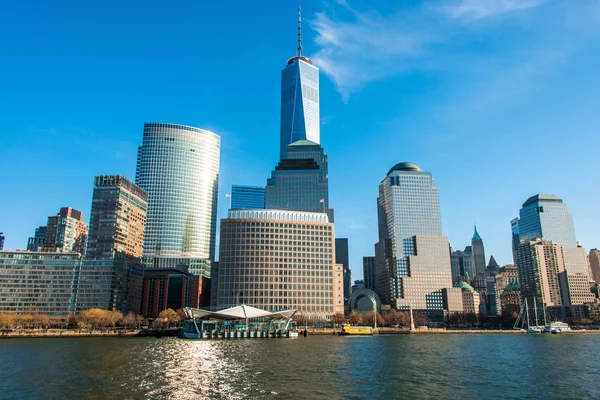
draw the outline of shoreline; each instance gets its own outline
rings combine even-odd
[[[177,336],[178,329],[156,330],[137,329],[121,330],[83,330],[55,329],[20,329],[18,330],[4,330],[0,331],[0,339],[39,338],[59,338],[120,337],[159,337]],[[507,329],[492,329],[488,330],[484,329],[473,329],[471,330],[434,328],[428,329],[416,329],[412,331],[407,329],[389,328],[376,328],[373,335],[393,335],[402,334],[409,335],[438,334],[484,334],[488,335],[497,334],[503,335],[510,334],[526,334],[526,331]],[[322,328],[312,329],[308,328],[307,336],[337,335],[339,328]],[[568,335],[589,334],[600,334],[600,330],[570,330],[562,333]],[[304,329],[299,329],[300,336],[303,336]]]

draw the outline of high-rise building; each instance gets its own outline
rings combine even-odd
[[[186,265],[191,273],[209,276],[211,263],[214,259],[217,210],[217,199],[220,152],[220,136],[206,130],[182,125],[162,123],[146,123],[144,127],[143,142],[139,148],[136,173],[136,184],[148,192],[148,205],[143,254],[145,266],[153,268],[172,268]]]
[[[589,263],[591,272],[591,276],[593,280],[596,284],[600,284],[600,250],[596,249],[591,249],[589,253],[588,258]]]
[[[516,259],[517,257],[516,253],[520,243],[519,230],[519,219],[518,217],[510,221],[512,222],[511,223],[512,241],[512,246],[513,262],[516,266]]]
[[[306,140],[301,140],[287,146],[285,153],[268,180],[265,193],[265,209],[290,210],[323,213],[328,213],[330,221],[333,221],[333,210],[329,210],[328,181],[328,160],[321,146],[316,143]]]
[[[344,304],[348,304],[348,299],[350,298],[352,291],[352,285],[351,272],[349,266],[349,259],[348,238],[335,238],[335,264],[341,264],[343,269],[343,276],[344,298]]]
[[[83,213],[70,207],[63,207],[56,216],[49,216],[48,218],[45,245],[41,250],[47,252],[76,252],[83,254],[85,250],[88,226],[83,220]]]
[[[534,298],[539,302],[544,302],[546,307],[560,306],[573,307],[593,300],[589,284],[589,273],[585,251],[577,245],[573,221],[572,217],[562,199],[554,195],[548,194],[538,194],[529,198],[522,206],[518,223],[520,242],[517,252],[517,265],[519,269],[519,282],[522,296],[527,299],[529,304],[533,304]]]
[[[484,246],[483,241],[477,230],[476,225],[474,228],[474,234],[471,242],[473,265],[475,271],[475,275],[485,275],[486,262]]]
[[[334,224],[329,222],[326,214],[279,210],[230,210],[227,219],[221,219],[217,309],[244,304],[271,311],[288,308],[296,308],[300,312],[319,318],[327,318],[334,314],[344,312],[343,277],[342,266],[335,263],[335,255]]]
[[[3,233],[4,232],[0,232],[0,250],[3,250],[4,248],[5,237]]]
[[[575,247],[577,243],[575,233],[573,221],[572,217],[562,199],[552,194],[538,194],[529,198],[523,205],[520,211],[520,217],[518,221],[518,230],[519,238],[533,240],[539,238],[552,242],[564,247]]]
[[[363,256],[363,268],[364,288],[376,291],[375,282],[376,284],[376,260],[375,256]]]
[[[144,233],[147,205],[147,193],[124,176],[116,175],[103,175],[95,177],[86,254],[88,258],[112,257],[116,252],[129,256],[141,259],[144,240]]]
[[[498,315],[501,313],[499,300],[499,296],[496,279],[499,272],[500,267],[495,260],[493,256],[491,256],[488,264],[485,271],[485,289],[487,294],[486,303],[487,308],[487,312]]]
[[[384,304],[390,304],[396,308],[409,308],[427,310],[443,310],[442,288],[452,288],[452,281],[448,240],[442,233],[438,188],[434,184],[432,173],[425,172],[414,163],[402,162],[391,168],[379,186],[378,210],[379,241],[375,247],[376,252],[377,288],[378,294]]]
[[[516,265],[505,265],[499,269],[495,279],[497,302],[497,308],[498,314],[514,312],[519,310],[521,302],[520,291],[518,287],[518,270]],[[516,296],[509,294],[505,295],[505,291],[510,291],[512,290],[516,292]]]
[[[72,253],[50,254],[46,252],[14,251],[0,251],[0,309],[0,313],[8,312],[17,314],[38,313],[53,316],[65,316],[74,313],[76,282],[76,277],[82,261],[80,253]]]
[[[300,140],[307,140],[320,144],[320,119],[319,96],[319,69],[313,65],[311,59],[302,55],[301,26],[300,8],[298,15],[298,50],[297,55],[289,59],[281,75],[281,100],[280,155],[283,156],[287,146]]]
[[[473,260],[472,247],[470,246],[466,246],[464,251],[456,250],[458,251],[451,251],[450,257],[451,263],[451,270],[453,282],[462,281],[471,281],[475,276],[475,271],[473,265]]]
[[[231,209],[265,209],[265,188],[263,187],[236,185],[232,185],[231,198]]]
[[[34,237],[29,237],[27,248],[28,251],[40,251],[41,248],[45,247],[47,232],[47,226],[40,226],[35,230]]]

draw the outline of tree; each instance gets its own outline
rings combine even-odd
[[[363,323],[363,315],[359,313],[354,313],[354,312],[350,314],[349,319],[350,323],[353,325],[362,325]]]
[[[135,327],[137,323],[136,316],[136,315],[131,312],[129,312],[122,320],[122,324],[126,327],[130,328]]]
[[[422,313],[414,313],[413,316],[414,321],[415,325],[420,326],[427,325],[430,321],[430,319],[426,314]]]
[[[334,324],[340,325],[348,322],[344,314],[342,313],[337,313],[333,315],[332,320]]]
[[[9,328],[10,328],[14,325],[15,321],[15,315],[11,313],[0,313],[0,327]]]
[[[174,309],[168,308],[169,309],[162,310],[155,321],[159,326],[169,326],[174,323],[176,323],[180,321],[180,317]]]

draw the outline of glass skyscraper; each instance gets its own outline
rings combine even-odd
[[[265,209],[265,188],[261,187],[240,185],[232,185],[231,200],[231,209]]]
[[[402,309],[410,307],[423,310],[443,310],[442,289],[452,287],[448,238],[442,235],[442,231],[438,189],[435,185],[431,174],[423,171],[414,163],[404,162],[394,166],[379,185],[378,212],[379,242],[375,245],[376,255],[377,292],[383,303]]]
[[[559,197],[551,194],[538,194],[529,198],[523,205],[519,213],[518,228],[518,232],[520,239],[530,239],[543,238],[544,240],[551,241],[562,246],[575,247],[577,243],[572,216],[568,211],[567,207]]]
[[[319,69],[312,64],[311,59],[302,55],[300,14],[298,15],[298,54],[287,61],[286,67],[282,70],[281,83],[280,155],[284,154],[287,146],[302,139],[306,139],[318,144],[320,143],[320,118],[319,95]]]
[[[148,203],[143,254],[145,267],[170,268],[182,265],[189,267],[189,273],[210,275],[210,264],[214,259],[217,210],[217,196],[220,154],[220,137],[210,131],[188,126],[163,123],[146,123],[144,127],[143,142],[139,148],[136,173],[136,184],[148,192]]]
[[[331,222],[333,222],[333,210],[329,210],[328,183],[328,165],[327,156],[319,144],[306,140],[302,140],[288,145],[285,153],[268,180],[265,193],[265,209],[275,209],[327,213]]]

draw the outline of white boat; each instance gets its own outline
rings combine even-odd
[[[559,334],[565,331],[569,331],[571,330],[570,326],[566,323],[560,321],[551,322],[551,323],[545,327],[545,331],[552,334]]]
[[[528,334],[539,334],[547,332],[546,327],[546,320],[544,306],[542,305],[543,312],[544,316],[544,325],[540,324],[538,317],[537,306],[537,302],[534,301],[534,316],[530,315],[528,306],[527,299],[525,299],[513,328],[518,329],[524,330]]]

